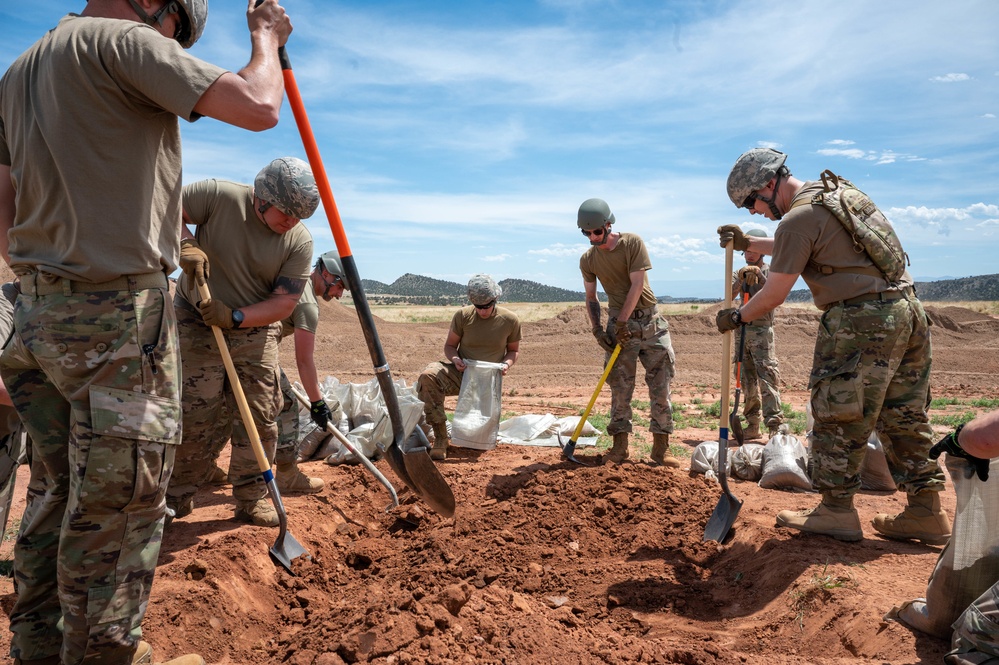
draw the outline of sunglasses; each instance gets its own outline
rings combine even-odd
[[[598,237],[602,236],[605,232],[605,228],[602,227],[591,231],[592,230],[581,229],[582,234],[588,237]]]
[[[482,305],[474,304],[474,307],[479,310],[486,310],[492,307],[497,303],[495,299],[487,303]]]
[[[750,193],[746,198],[742,206],[747,209],[753,209],[755,205],[755,201],[760,197],[755,193]]]

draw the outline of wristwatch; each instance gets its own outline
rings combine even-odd
[[[237,309],[232,311],[232,315],[231,316],[233,324],[233,328],[236,329],[240,328],[244,321],[244,313],[240,310]]]

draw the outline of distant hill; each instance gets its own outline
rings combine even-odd
[[[933,281],[916,281],[915,286],[918,297],[923,301],[932,302],[985,301],[999,300],[999,274],[986,275]],[[810,302],[812,298],[809,289],[793,290],[787,298],[787,302]]]
[[[370,301],[382,304],[403,304],[448,305],[459,306],[467,304],[466,285],[407,273],[390,284],[365,279],[361,282]],[[916,283],[917,293],[922,300],[942,302],[965,301],[999,301],[999,274],[987,275]],[[502,301],[510,302],[583,302],[584,293],[519,279],[506,279],[498,282],[503,289]],[[658,299],[660,303],[718,302],[718,299],[711,299],[665,296]],[[811,294],[806,288],[790,292],[786,302],[811,302]],[[606,302],[605,293],[599,293],[600,301]]]

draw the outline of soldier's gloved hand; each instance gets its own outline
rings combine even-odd
[[[721,309],[716,316],[716,323],[718,330],[722,333],[737,329],[740,325],[744,325],[739,310],[736,308]]]
[[[329,422],[332,417],[332,412],[324,400],[320,399],[311,403],[310,416],[312,420],[321,430],[325,431]]]
[[[179,263],[180,267],[189,279],[195,280],[197,285],[203,285],[208,277],[210,272],[209,260],[207,255],[200,247],[197,241],[192,238],[186,238],[181,241],[181,246]]]
[[[739,280],[743,282],[748,286],[763,285],[766,280],[761,269],[757,266],[750,265],[742,268],[737,273]]]
[[[592,333],[600,346],[607,352],[612,352],[615,346],[613,341],[601,325],[597,325],[592,327]]]
[[[619,320],[615,322],[615,336],[617,343],[623,345],[632,339],[633,335],[626,321]]]
[[[232,309],[219,300],[212,298],[200,301],[197,306],[206,324],[225,329],[232,328],[234,324],[232,318]]]
[[[959,445],[958,438],[963,425],[961,425],[953,432],[943,438],[931,447],[928,454],[929,458],[934,460],[938,459],[941,453],[945,452],[949,455],[966,459],[971,463],[979,479],[983,482],[988,481],[990,461],[986,459],[979,458],[969,454]]]
[[[733,242],[733,248],[737,251],[746,251],[749,247],[749,242],[747,237],[738,225],[724,225],[717,228],[720,239],[720,247],[725,248],[729,242]]]

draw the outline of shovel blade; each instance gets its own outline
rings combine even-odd
[[[574,452],[577,441],[571,438],[567,444],[563,444],[561,437],[561,433],[557,433],[557,439],[562,451],[562,455],[564,459],[583,466],[589,466],[589,465],[574,457]]]
[[[306,558],[310,558],[310,554],[297,540],[291,533],[284,533],[279,535],[276,541],[269,551],[272,559],[277,563],[281,565],[290,573],[294,574],[292,567],[292,561],[297,558],[304,555]]]
[[[703,541],[715,541],[720,543],[724,541],[735,522],[742,506],[743,502],[730,494],[723,494],[715,508],[706,525]]]
[[[407,473],[415,486],[414,491],[436,512],[444,517],[453,517],[456,505],[452,490],[429,455],[430,443],[421,428],[416,427],[411,435],[399,446],[394,446],[401,451],[402,461]]]

